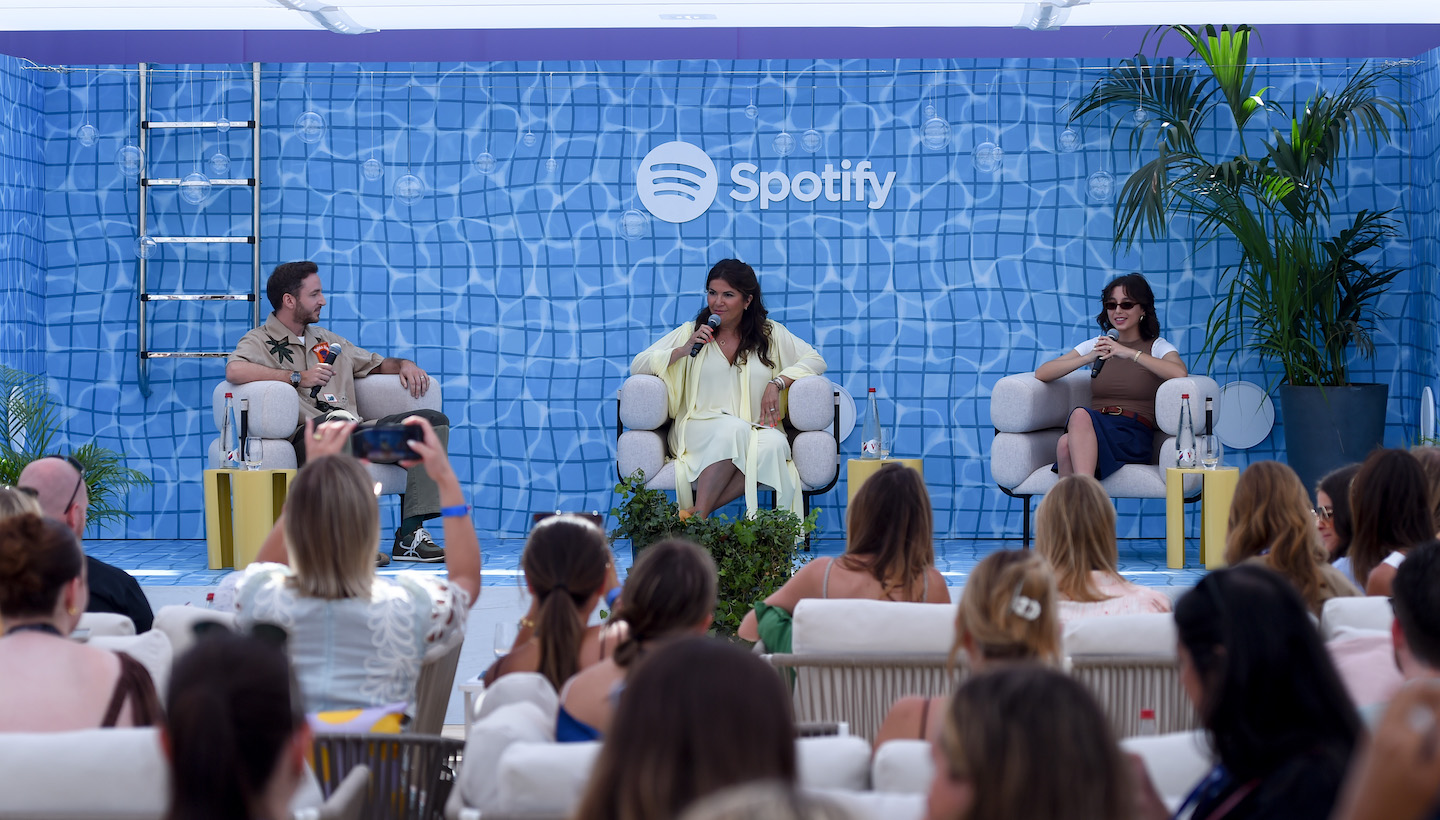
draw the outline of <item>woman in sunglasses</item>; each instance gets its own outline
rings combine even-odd
[[[1160,325],[1151,288],[1143,276],[1134,272],[1111,281],[1103,291],[1102,310],[1096,318],[1105,335],[1084,341],[1069,352],[1040,366],[1034,374],[1039,381],[1052,382],[1088,364],[1091,368],[1091,406],[1074,408],[1056,448],[1056,469],[1062,476],[1081,474],[1104,479],[1127,463],[1148,464],[1154,462],[1155,394],[1163,381],[1189,374],[1175,347],[1160,337]]]

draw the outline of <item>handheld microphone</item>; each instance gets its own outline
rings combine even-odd
[[[331,343],[323,346],[317,346],[317,356],[323,364],[332,364],[341,352],[342,345],[335,343]],[[311,391],[310,396],[313,400],[317,398],[321,389],[321,385],[316,384]]]
[[[721,325],[721,320],[719,316],[712,313],[707,320],[707,324],[712,330],[717,329]],[[704,342],[696,342],[692,347],[689,356],[693,358],[699,354]]]
[[[1092,379],[1097,378],[1107,360],[1103,358],[1097,358],[1092,364],[1092,369],[1090,375]],[[1118,333],[1113,327],[1104,334],[1111,339],[1117,338]]]

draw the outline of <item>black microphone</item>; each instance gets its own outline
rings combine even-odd
[[[1092,364],[1092,369],[1090,375],[1092,379],[1096,378],[1100,373],[1102,368],[1108,359],[1098,358]],[[1117,338],[1117,332],[1113,327],[1104,334],[1111,339]]]
[[[342,346],[337,343],[330,343],[327,347],[319,351],[317,355],[321,362],[325,364],[332,364],[341,352]],[[317,398],[321,389],[321,385],[317,384],[311,390],[310,397],[313,399]]]
[[[721,320],[719,316],[712,313],[707,320],[707,325],[713,330],[718,328],[721,324]],[[704,342],[696,342],[692,347],[689,356],[693,358],[699,354]]]

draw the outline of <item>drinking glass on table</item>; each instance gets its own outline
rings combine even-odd
[[[1215,434],[1206,434],[1197,437],[1197,452],[1201,465],[1205,469],[1213,470],[1218,468],[1223,454],[1223,445]]]
[[[247,471],[259,470],[262,464],[263,452],[263,438],[256,436],[250,436],[245,439],[244,462]]]
[[[517,628],[514,623],[500,622],[495,625],[494,636],[494,653],[497,658],[506,656],[511,651],[517,636]]]

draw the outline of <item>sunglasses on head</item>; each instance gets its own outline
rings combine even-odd
[[[1103,302],[1103,306],[1105,310],[1110,311],[1117,309],[1130,310],[1138,306],[1139,303],[1127,300],[1120,302],[1111,300]]]

